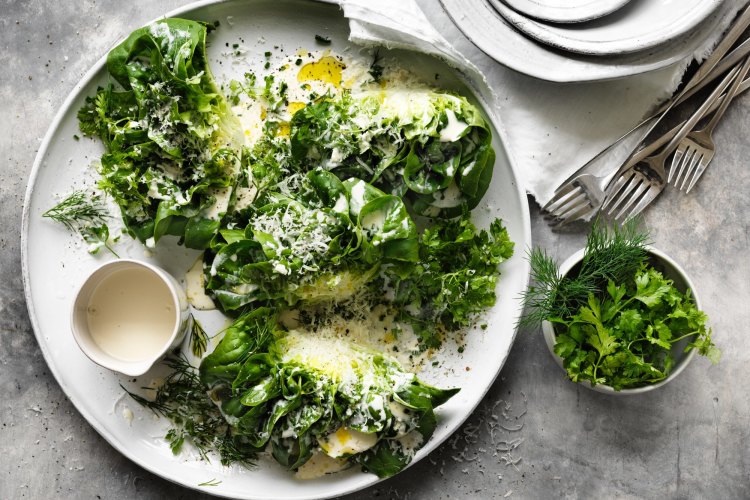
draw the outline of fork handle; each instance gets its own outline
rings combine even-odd
[[[687,121],[683,121],[642,149],[644,150],[648,150],[650,154],[657,150],[669,142],[678,132]],[[714,102],[707,110],[706,114],[716,111],[718,107],[724,103],[728,97],[726,93]],[[736,90],[735,96],[740,94],[750,89],[750,78],[746,78]]]
[[[729,86],[733,82],[736,80],[741,68],[736,67],[731,70],[701,106],[695,111],[678,132],[664,148],[659,155],[666,156],[675,150],[683,139],[705,114],[711,106]],[[728,104],[727,100],[724,104]]]
[[[740,69],[735,67],[724,78],[711,94],[691,116],[684,122],[676,127],[676,131],[673,135],[671,131],[661,137],[671,137],[671,138],[660,154],[665,156],[675,150],[680,142],[711,107],[726,89],[736,76]],[[617,171],[616,177],[632,166],[658,151],[664,144],[664,142],[659,141],[655,141],[639,150],[628,158]]]
[[[578,175],[591,164],[603,159],[627,139],[635,134],[641,134],[641,141],[649,135],[667,112],[681,104],[729,69],[733,67],[750,53],[750,39],[746,40],[730,51],[735,42],[740,38],[750,24],[750,5],[747,5],[741,12],[708,57],[702,62],[698,69],[680,92],[661,105],[658,109],[645,118],[590,160],[580,169],[572,175]]]
[[[659,117],[657,123],[673,108],[675,108],[730,68],[736,66],[750,51],[750,40],[746,40],[729,52],[733,45],[744,33],[750,24],[750,5],[747,5],[737,17],[707,58],[703,61],[682,90],[660,106],[650,117],[640,122],[643,123],[655,117]]]
[[[734,67],[726,76],[701,106],[693,113],[689,119],[676,127],[676,132],[668,139],[668,143],[659,154],[665,157],[675,150],[679,143],[711,107],[731,83],[733,78],[737,76],[740,68]],[[613,174],[609,179],[616,179],[629,169],[646,158],[657,152],[664,143],[660,141],[654,141],[641,149],[633,152]],[[671,131],[661,137],[669,137],[673,132]],[[653,130],[654,125],[649,133]]]
[[[702,130],[710,133],[717,126],[737,92],[741,83],[750,69],[750,57],[745,59],[745,60],[739,72],[725,96],[719,108],[715,112],[710,120]]]
[[[744,8],[742,12],[736,19],[732,26],[726,33],[708,57],[704,61],[686,85],[679,95],[685,94],[704,79],[719,62],[744,32],[750,24],[750,5]]]
[[[709,72],[700,81],[689,87],[686,86],[685,89],[673,98],[667,101],[648,117],[644,119],[641,123],[659,116],[668,110],[681,104],[701,90],[710,83],[746,58],[750,52],[750,39],[747,39],[730,52]]]

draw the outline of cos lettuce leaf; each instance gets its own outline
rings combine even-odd
[[[206,54],[206,24],[180,19],[164,19],[137,30],[108,54],[107,69],[119,86],[109,85],[88,99],[78,114],[81,129],[85,134],[99,137],[106,147],[98,168],[101,178],[100,185],[120,206],[124,222],[130,233],[143,243],[155,243],[164,235],[179,235],[190,248],[205,248],[219,228],[239,166],[239,153],[243,140],[240,126],[217,87],[209,67]]]
[[[362,178],[386,191],[408,199],[417,214],[435,217],[454,217],[476,206],[488,188],[491,179],[495,156],[491,143],[491,129],[478,110],[463,97],[425,89],[369,91],[322,100],[295,113],[291,123],[291,151],[296,168],[303,170],[319,167],[332,171],[343,179],[350,177]]]
[[[318,170],[305,175],[296,198],[277,192],[266,193],[262,199],[245,209],[240,219],[235,222],[241,229],[220,232],[205,258],[206,288],[219,302],[225,310],[235,310],[259,301],[269,301],[287,306],[303,301],[308,303],[350,296],[372,279],[382,263],[415,263],[419,257],[416,227],[400,198],[385,193],[358,179],[350,179],[343,183],[330,172]]]
[[[237,449],[261,450],[270,445],[273,455],[279,463],[291,469],[298,469],[316,452],[322,452],[333,458],[347,459],[382,477],[393,475],[407,465],[418,449],[431,437],[436,425],[434,408],[450,399],[458,389],[442,390],[425,384],[401,368],[396,361],[378,352],[370,351],[340,338],[321,338],[304,331],[284,331],[275,326],[275,318],[259,310],[239,318],[230,328],[212,355],[206,358],[200,366],[200,380],[219,397]]]

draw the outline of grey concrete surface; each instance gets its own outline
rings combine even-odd
[[[589,391],[565,380],[549,355],[539,331],[521,331],[504,368],[479,409],[452,439],[407,472],[348,498],[446,499],[451,498],[703,498],[737,499],[750,497],[750,260],[747,253],[750,246],[750,96],[743,96],[733,105],[717,134],[719,153],[697,188],[688,197],[669,189],[645,214],[656,245],[686,266],[700,292],[723,357],[718,367],[697,358],[676,382],[652,393],[634,397],[613,397]],[[38,146],[60,104],[87,69],[117,40],[139,25],[188,1],[106,0],[59,2],[36,0],[1,0],[0,15],[0,231],[0,498],[62,498],[113,499],[210,498],[159,478],[126,459],[99,436],[68,401],[47,368],[28,320],[21,278],[20,227],[24,190]],[[585,226],[565,233],[552,233],[545,225],[532,203],[533,241],[561,259],[583,245]]]

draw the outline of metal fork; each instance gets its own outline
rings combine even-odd
[[[720,107],[715,112],[708,123],[701,129],[691,131],[681,142],[675,152],[669,172],[667,182],[688,193],[699,179],[715,155],[716,149],[712,134],[739,89],[741,83],[750,68],[750,58],[747,58],[730,88],[727,92]]]
[[[588,218],[600,209],[605,198],[605,188],[612,180],[616,172],[611,170],[611,165],[608,161],[618,149],[627,148],[628,138],[636,137],[640,140],[650,132],[660,116],[681,103],[736,64],[750,52],[750,40],[744,42],[727,54],[729,50],[743,33],[750,23],[750,7],[746,7],[741,13],[719,43],[678,95],[663,105],[649,117],[644,120],[583,166],[558,187],[552,197],[542,209],[550,226],[557,227],[565,225],[575,220]]]
[[[645,136],[652,131],[657,118],[653,116],[643,122],[587,163],[557,189],[552,198],[542,209],[545,219],[552,228],[560,228],[576,220],[589,218],[600,210],[606,198],[606,188],[623,168],[612,168],[610,158],[623,156],[627,159],[633,158],[633,149],[626,137],[636,132]],[[649,145],[640,150],[641,155],[649,155],[657,150],[675,136],[686,122],[682,122]],[[713,111],[720,106],[720,101],[713,101],[707,112]],[[750,85],[750,79],[743,84],[738,93],[746,90]],[[693,92],[687,92],[689,97]],[[697,88],[703,88],[702,84]]]
[[[615,152],[615,147],[610,147],[598,155],[564,183],[556,190],[552,198],[542,209],[545,214],[545,218],[550,226],[555,228],[564,226],[576,220],[585,219],[594,214],[598,211],[605,199],[605,189],[614,176],[616,172],[607,161]],[[619,148],[626,148],[625,143],[619,141],[615,146]]]
[[[616,172],[614,183],[607,187],[605,200],[601,209],[604,214],[617,220],[625,220],[638,214],[659,195],[667,183],[666,160],[675,150],[683,139],[718,99],[739,74],[740,68],[735,66],[726,76],[706,100],[679,129],[676,133],[660,151],[652,144],[634,153]]]

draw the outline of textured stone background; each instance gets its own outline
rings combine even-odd
[[[687,197],[669,189],[645,214],[656,245],[687,267],[701,295],[724,356],[718,367],[697,358],[677,381],[651,394],[634,397],[610,397],[584,389],[564,380],[537,331],[520,332],[507,364],[481,406],[456,435],[433,454],[404,473],[350,498],[684,498],[748,498],[750,491],[750,341],[748,337],[750,258],[750,181],[748,129],[750,122],[750,98],[742,97],[733,106],[717,134],[720,151],[698,187]],[[188,1],[109,0],[62,2],[35,0],[1,0],[0,5],[0,152],[0,423],[0,498],[196,498],[209,497],[163,480],[127,460],[102,439],[74,409],[48,370],[28,321],[21,276],[20,231],[24,192],[36,151],[58,107],[87,69],[117,41],[132,29]],[[552,233],[532,207],[533,241],[561,259],[583,245],[584,227],[562,234]]]

